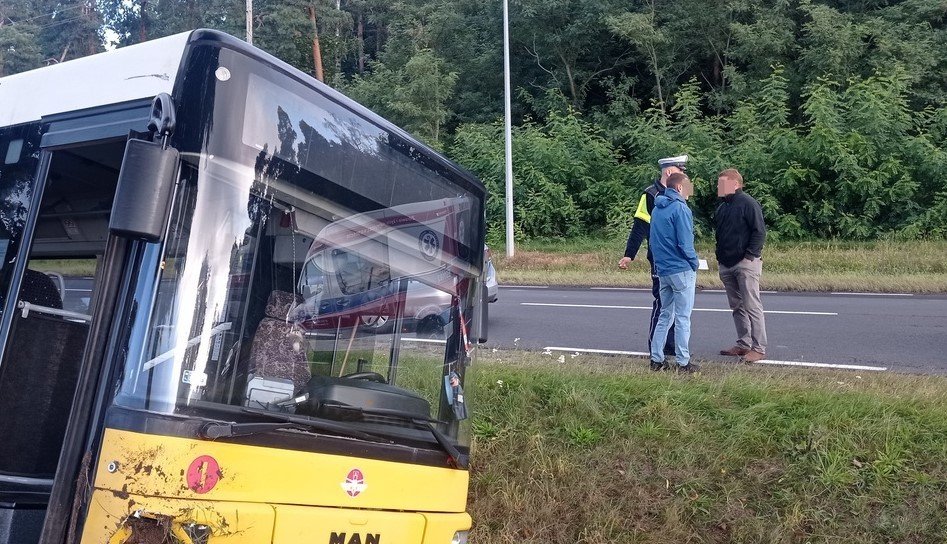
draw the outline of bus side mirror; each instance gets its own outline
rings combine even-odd
[[[135,139],[130,139],[127,143],[112,208],[109,227],[111,232],[117,236],[149,242],[157,242],[163,238],[167,225],[172,194],[177,181],[179,157],[178,151],[172,148],[164,148],[161,143]]]

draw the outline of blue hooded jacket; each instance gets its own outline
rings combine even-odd
[[[697,271],[699,262],[694,245],[694,233],[692,212],[681,195],[672,188],[668,188],[663,195],[657,197],[651,220],[649,243],[654,259],[657,276],[667,276],[690,270]]]

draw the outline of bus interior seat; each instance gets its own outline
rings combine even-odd
[[[288,398],[307,384],[311,376],[305,343],[297,327],[287,317],[290,311],[299,301],[292,292],[274,290],[269,295],[263,317],[253,337],[249,359],[250,372],[252,376],[247,386],[248,402],[252,404],[265,404],[273,400]]]
[[[44,273],[30,269],[26,269],[23,277],[19,300],[32,304],[57,309],[63,309],[63,304],[62,297],[54,282],[49,276]]]
[[[55,472],[77,382],[79,369],[88,331],[88,324],[33,312],[23,319],[18,313],[14,320],[0,379],[0,414],[21,413],[23,417],[0,417],[0,436],[6,437],[0,444],[0,470],[34,476],[52,476]],[[28,269],[24,276],[19,300],[50,308],[62,309],[62,300],[52,279],[44,273]]]

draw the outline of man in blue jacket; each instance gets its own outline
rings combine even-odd
[[[694,246],[694,233],[692,213],[686,202],[694,190],[690,181],[685,174],[674,174],[667,178],[667,188],[664,193],[656,198],[651,220],[649,243],[660,284],[661,309],[651,345],[651,370],[660,370],[668,368],[663,350],[670,326],[674,325],[676,362],[678,371],[691,373],[699,370],[698,364],[690,363],[689,345],[690,329],[690,316],[693,308],[699,259]]]
[[[619,268],[623,270],[627,269],[630,262],[634,261],[641,244],[649,238],[651,215],[653,211],[656,197],[664,193],[667,178],[674,173],[684,173],[688,155],[663,158],[658,160],[660,172],[660,177],[655,179],[642,193],[633,220],[633,224],[628,237],[624,255],[619,262]],[[649,245],[647,252],[647,259],[650,264],[653,300],[651,317],[649,322],[648,349],[650,353],[654,331],[661,308],[660,304],[659,283],[658,277],[655,271],[653,256]],[[665,355],[675,354],[673,324],[665,348]]]

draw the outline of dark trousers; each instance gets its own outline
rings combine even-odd
[[[652,290],[653,300],[651,317],[649,329],[648,346],[649,354],[651,351],[651,345],[655,330],[661,311],[660,286],[660,282],[653,263],[651,263]],[[664,350],[666,355],[675,355],[674,330],[673,323],[669,330]]]

